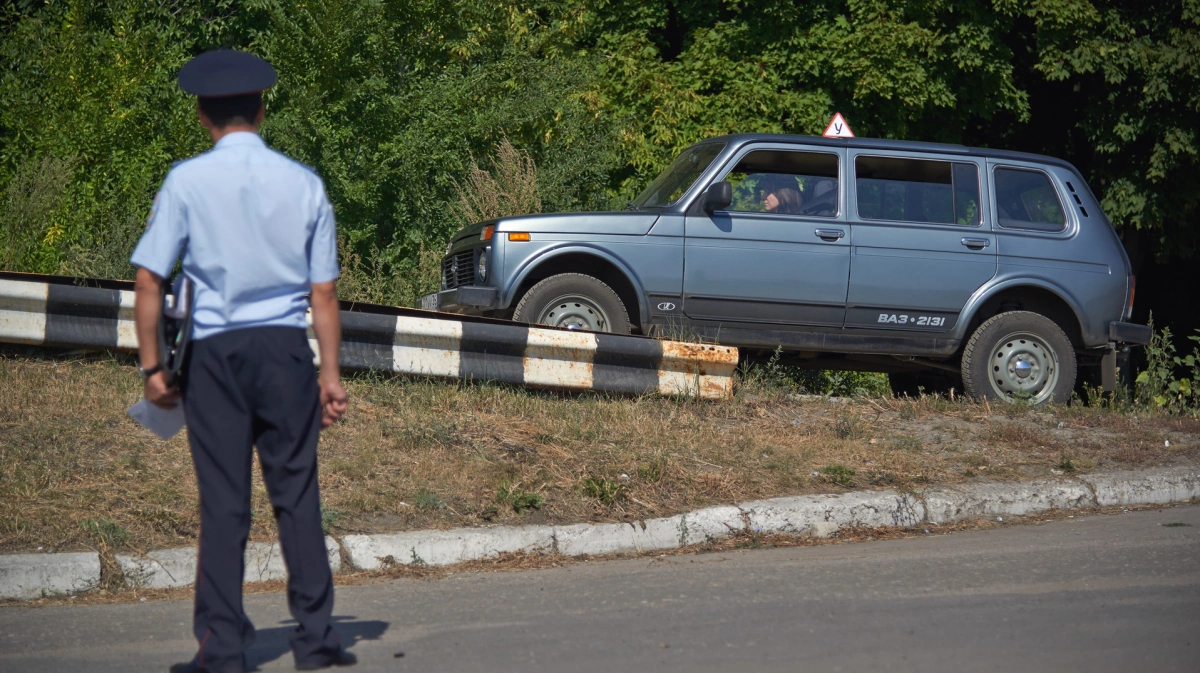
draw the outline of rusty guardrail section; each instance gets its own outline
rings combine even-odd
[[[546,389],[603,391],[624,394],[652,393],[718,399],[730,396],[739,353],[732,347],[664,341],[645,337],[575,331],[417,310],[342,302],[341,318],[343,331],[342,367],[388,371],[400,374],[483,381],[495,381]],[[0,272],[0,342],[99,349],[136,350],[137,342],[134,328],[132,283]]]

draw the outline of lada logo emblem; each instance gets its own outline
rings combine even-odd
[[[668,302],[664,302],[657,305],[657,309],[661,311],[673,311],[677,306],[673,303]]]

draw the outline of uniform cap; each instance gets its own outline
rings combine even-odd
[[[198,55],[185,64],[178,74],[179,84],[186,93],[202,97],[220,97],[259,92],[271,87],[277,80],[276,71],[269,63],[254,54],[232,50],[213,50]]]

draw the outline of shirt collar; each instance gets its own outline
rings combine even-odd
[[[250,145],[262,147],[266,145],[257,133],[246,131],[237,131],[224,136],[214,145],[214,149],[218,149],[227,146],[233,146]]]

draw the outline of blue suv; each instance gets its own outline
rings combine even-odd
[[[956,387],[974,397],[1044,403],[1069,399],[1081,366],[1100,366],[1104,388],[1114,387],[1117,356],[1129,345],[1148,343],[1149,328],[1129,323],[1136,285],[1123,246],[1085,181],[1071,164],[1051,157],[962,146],[859,138],[847,139],[749,134],[717,137],[691,146],[622,212],[528,215],[479,223],[455,233],[443,262],[442,291],[424,298],[422,307],[603,332],[661,334],[713,340],[748,351],[781,352],[792,362],[813,367],[888,372],[897,391]]]

